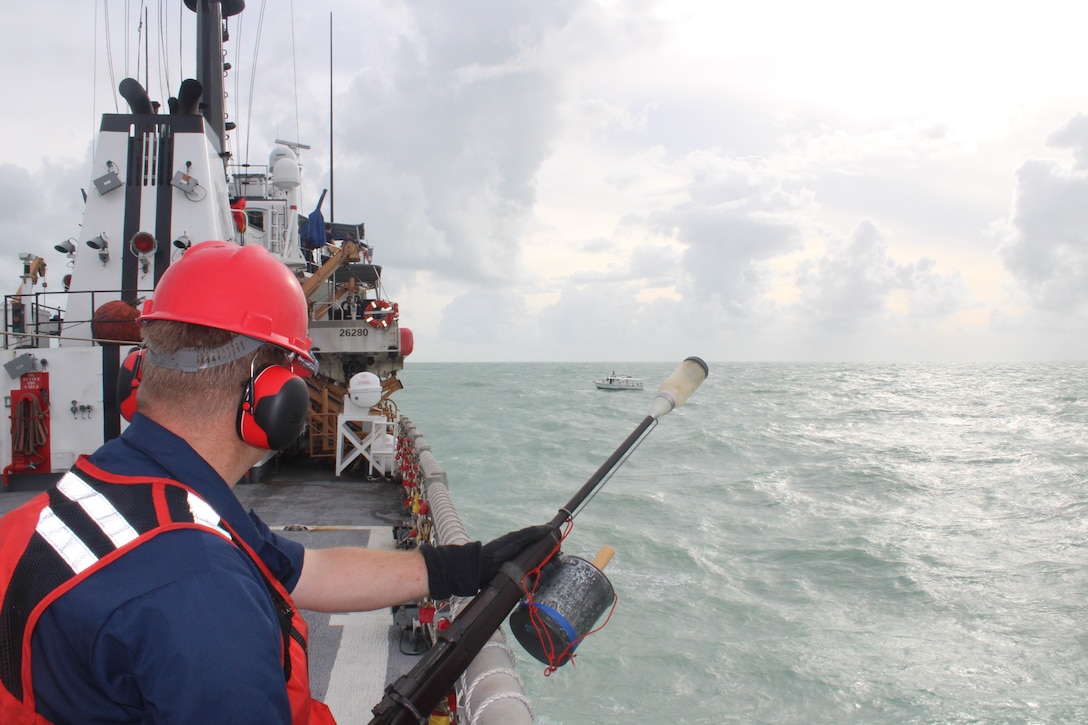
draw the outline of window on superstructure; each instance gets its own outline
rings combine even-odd
[[[265,210],[256,209],[254,210],[247,210],[248,227],[261,231],[265,231],[266,226],[265,221]]]

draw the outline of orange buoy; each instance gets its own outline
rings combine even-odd
[[[140,326],[137,321],[140,313],[136,307],[124,300],[114,300],[103,304],[95,310],[91,326],[92,334],[96,341],[103,345],[137,344],[141,342]]]

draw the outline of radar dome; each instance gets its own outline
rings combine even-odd
[[[269,168],[273,168],[280,159],[287,158],[294,160],[298,160],[295,152],[285,145],[277,144],[270,153],[268,162]]]
[[[361,412],[367,412],[381,400],[382,391],[381,382],[376,374],[368,372],[361,372],[352,376],[349,382],[348,389],[351,404]]]

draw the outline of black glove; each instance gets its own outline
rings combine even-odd
[[[492,579],[504,563],[514,557],[524,549],[540,540],[554,530],[548,525],[538,525],[508,533],[486,544],[477,541],[461,545],[439,545],[423,544],[420,548],[426,564],[430,597],[436,600],[446,599],[452,596],[473,596]]]

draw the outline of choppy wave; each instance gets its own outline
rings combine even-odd
[[[610,625],[584,642],[573,666],[545,678],[540,664],[521,652],[518,663],[542,725],[606,723],[1088,723],[1087,547],[1088,531],[1088,365],[846,365],[720,364],[686,406],[665,418],[576,521],[564,551],[590,558],[603,543],[618,551],[607,571],[620,599]],[[613,366],[578,364],[409,364],[396,401],[426,435],[450,476],[451,488],[470,532],[482,538],[551,518],[645,416],[656,385],[674,365],[626,364],[620,372],[647,377],[646,392],[601,392],[590,383]]]

